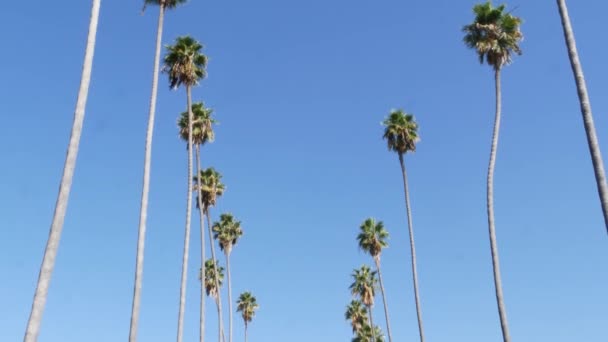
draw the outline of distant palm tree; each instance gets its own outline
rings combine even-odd
[[[387,241],[389,234],[385,229],[382,221],[376,222],[371,218],[367,218],[360,227],[360,232],[357,238],[359,246],[363,251],[371,255],[376,265],[380,287],[382,294],[389,341],[393,341],[390,330],[390,323],[386,296],[381,273],[380,262],[382,249],[388,247]]]
[[[180,301],[178,317],[178,323],[177,342],[181,342],[183,338],[183,326],[186,295],[187,269],[189,253],[190,227],[192,200],[192,173],[193,120],[191,91],[192,87],[198,84],[200,80],[204,78],[206,74],[205,69],[207,62],[207,58],[202,52],[203,46],[190,36],[177,37],[174,45],[167,46],[167,53],[164,59],[164,65],[163,69],[168,75],[171,88],[176,89],[181,85],[186,86],[187,98],[187,106],[189,114],[188,123],[188,165],[186,222],[183,257],[180,294]]]
[[[242,317],[244,321],[245,327],[245,342],[247,342],[247,336],[248,323],[250,323],[255,315],[255,311],[259,308],[256,298],[249,292],[243,292],[239,297],[237,301],[237,312],[241,312]]]
[[[352,274],[353,282],[349,287],[352,295],[359,298],[362,303],[366,306],[368,312],[369,326],[374,326],[373,321],[372,308],[374,303],[375,293],[378,284],[378,280],[376,277],[376,272],[371,270],[369,266],[363,264],[359,269],[355,269]],[[372,330],[372,341],[376,340]]]
[[[367,323],[368,319],[367,315],[367,311],[362,302],[358,300],[352,300],[346,309],[345,315],[345,319],[350,321],[353,331],[353,333],[359,333]]]
[[[199,279],[203,283],[206,294],[214,299],[216,303],[216,307],[218,312],[218,320],[222,321],[221,320],[221,312],[220,297],[219,295],[221,286],[223,285],[224,273],[224,268],[218,265],[218,263],[212,259],[208,259],[204,265],[204,270],[202,267],[199,273]],[[220,324],[220,329],[218,329],[218,336],[221,336],[220,339],[223,339],[223,332]]]
[[[507,318],[502,289],[498,251],[495,232],[493,184],[494,172],[500,125],[501,113],[501,84],[500,79],[502,67],[511,62],[513,54],[521,54],[520,42],[523,38],[520,28],[521,19],[505,12],[505,5],[494,7],[490,1],[482,4],[475,5],[473,9],[475,16],[474,22],[463,27],[465,35],[464,40],[466,46],[476,51],[481,63],[485,62],[493,68],[495,79],[496,107],[494,130],[493,134],[487,180],[487,205],[488,221],[496,294],[503,338],[505,342],[510,341],[510,337]]]
[[[213,110],[209,108],[205,108],[203,103],[199,102],[192,105],[191,109],[193,114],[193,119],[192,128],[193,126],[192,138],[196,153],[196,176],[194,180],[198,186],[201,182],[201,178],[200,147],[206,143],[214,141],[214,134],[212,126],[215,121],[211,116]],[[205,258],[204,220],[204,214],[201,199],[201,187],[194,186],[198,194],[197,199],[197,207],[199,211],[201,238],[201,265],[203,265]],[[189,112],[187,111],[182,113],[178,122],[179,132],[180,136],[183,140],[188,141],[189,134],[188,125]],[[200,316],[200,327],[199,338],[201,342],[204,340],[205,314],[204,316],[205,309],[204,302],[205,304],[204,288],[201,283]],[[202,268],[203,272],[206,270]]]
[[[137,244],[135,279],[129,337],[129,342],[135,342],[137,339],[137,335],[141,297],[141,290],[143,279],[143,272],[144,252],[149,191],[151,160],[153,134],[157,96],[162,36],[164,21],[164,17],[165,9],[172,9],[187,1],[185,0],[144,0],[144,10],[147,5],[158,5],[160,9],[157,28],[155,53],[153,70],[152,89],[150,102],[148,123],[146,135],[144,162],[144,168],[143,181]]]
[[[417,316],[418,321],[419,335],[421,342],[425,339],[424,334],[421,305],[419,291],[418,280],[416,251],[411,209],[406,169],[404,161],[404,155],[408,152],[414,152],[416,149],[416,143],[420,140],[417,132],[418,126],[413,115],[407,114],[402,110],[392,110],[390,114],[383,123],[385,127],[383,138],[387,141],[388,149],[397,153],[399,160],[402,173],[409,237],[411,257],[411,264]]]
[[[371,329],[371,326],[366,324],[359,332],[357,332],[355,337],[350,341],[355,342],[370,342],[374,341],[374,335],[375,337],[375,342],[385,342],[384,336],[380,328],[377,326],[374,327],[374,330]]]
[[[207,218],[207,223],[210,240],[209,239],[212,255],[212,259],[216,263],[211,265],[213,266],[217,264],[217,260],[215,250],[215,246],[211,237],[213,236],[210,209],[211,207],[215,206],[218,197],[222,196],[225,190],[225,186],[221,181],[222,175],[213,168],[208,168],[199,172],[199,176],[195,177],[194,181],[196,182],[195,188],[199,193],[197,201],[198,207],[200,211],[201,205]],[[218,339],[224,340],[223,325],[222,303],[221,298],[221,292],[217,292],[218,299],[217,303],[218,307]],[[219,282],[215,287],[220,288]]]
[[[243,233],[241,226],[241,222],[236,220],[232,214],[221,214],[219,222],[215,222],[213,226],[214,239],[218,240],[221,250],[224,251],[226,259],[227,277],[228,285],[229,313],[229,342],[233,341],[232,337],[233,327],[232,293],[231,288],[231,277],[230,256],[232,249],[236,244],[242,235]]]
[[[607,232],[608,232],[608,188],[605,170],[603,161],[593,119],[592,110],[582,67],[578,54],[576,43],[565,0],[557,0],[560,15],[569,57],[577,88],[580,105],[589,148],[594,169],[596,181]]]
[[[47,241],[30,314],[23,342],[37,342],[51,278],[53,271],[68,204],[73,177],[75,169],[85,112],[91,76],[101,0],[93,0],[83,66],[80,84],[69,143],[57,199],[49,236]]]

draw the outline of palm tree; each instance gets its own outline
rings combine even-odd
[[[423,342],[425,338],[424,334],[421,305],[418,282],[417,263],[416,251],[413,226],[412,217],[408,187],[406,167],[404,161],[404,155],[408,152],[414,152],[416,149],[416,143],[420,140],[417,132],[418,126],[413,115],[407,114],[402,110],[392,110],[390,114],[383,123],[385,129],[383,137],[387,142],[388,149],[397,153],[402,173],[408,228],[411,257],[411,263],[415,300],[420,341]]]
[[[374,335],[376,342],[385,342],[384,336],[381,330],[377,325],[372,331],[371,326],[366,324],[359,332],[357,332],[355,337],[350,341],[355,342],[369,342],[374,341]]]
[[[229,342],[232,342],[233,322],[232,297],[231,292],[231,279],[230,256],[232,249],[242,235],[241,222],[236,220],[232,214],[221,214],[220,221],[213,224],[214,239],[218,240],[221,250],[224,251],[226,259],[227,279],[228,283],[229,315]]]
[[[129,342],[135,342],[137,339],[137,335],[141,297],[141,290],[143,279],[143,267],[146,227],[148,204],[150,176],[151,163],[152,143],[155,115],[160,64],[160,56],[165,9],[173,9],[187,0],[144,0],[144,10],[147,4],[158,5],[160,9],[158,21],[152,83],[152,91],[150,102],[148,124],[146,134],[144,161],[144,170],[139,222],[136,261],[135,279],[131,317],[129,337]]]
[[[382,221],[377,222],[377,224],[373,218],[367,218],[360,227],[360,232],[357,238],[359,246],[362,250],[371,255],[374,260],[382,294],[389,341],[393,341],[391,336],[387,301],[380,268],[380,258],[382,249],[388,247],[387,241],[389,234],[385,229]]]
[[[464,26],[463,30],[465,34],[464,41],[467,47],[473,49],[477,52],[480,63],[486,62],[494,69],[496,101],[496,110],[487,179],[487,208],[489,232],[496,294],[503,338],[505,342],[510,341],[510,337],[502,289],[499,260],[495,229],[493,194],[493,182],[501,115],[501,84],[500,79],[502,67],[511,63],[513,54],[521,54],[519,43],[524,38],[520,30],[521,19],[505,12],[505,4],[495,7],[489,2],[476,5],[473,9],[475,16],[473,23]]]
[[[212,226],[210,212],[210,208],[215,205],[218,197],[222,196],[225,190],[225,186],[221,181],[222,175],[213,168],[209,168],[200,171],[198,176],[193,180],[197,182],[195,187],[199,192],[197,203],[199,210],[202,207],[207,219],[208,232],[210,237],[213,235],[212,230]],[[223,323],[222,304],[220,292],[217,293],[218,299],[217,303],[218,307],[218,339],[224,339],[223,328]],[[217,260],[215,252],[215,247],[213,242],[210,238],[210,244],[212,256],[212,260],[216,263],[211,265],[213,266],[217,265]],[[220,288],[220,283],[218,282],[215,287]]]
[[[378,284],[378,280],[376,277],[376,272],[371,270],[370,266],[364,265],[357,269],[355,269],[352,274],[353,282],[349,287],[352,295],[359,298],[362,303],[366,306],[369,320],[369,327],[374,326],[373,321],[372,308],[374,303],[375,293]],[[372,341],[376,340],[372,330]]]
[[[345,315],[345,319],[350,321],[354,333],[359,333],[367,323],[368,320],[366,308],[364,307],[362,302],[358,300],[352,300],[346,309]]]
[[[101,0],[93,0],[83,66],[81,78],[70,138],[65,162],[52,222],[40,270],[31,310],[23,342],[32,342],[37,341],[51,278],[54,267],[68,204],[73,177],[75,169],[85,112],[91,76],[95,46]]]
[[[191,110],[193,114],[193,126],[192,138],[196,153],[196,176],[194,180],[197,184],[201,184],[200,146],[207,142],[211,142],[215,139],[212,124],[216,122],[211,116],[213,110],[209,108],[205,108],[203,102],[192,104]],[[204,229],[204,217],[203,208],[201,200],[201,187],[194,186],[198,193],[197,200],[198,198],[197,206],[199,213],[201,237],[201,265],[205,262]],[[189,132],[188,127],[189,112],[187,111],[182,113],[178,121],[179,135],[183,140],[188,141]],[[204,289],[201,282],[199,338],[201,342],[204,340],[205,314],[204,316],[205,309],[204,304],[205,302]],[[202,268],[203,272],[206,270]]]
[[[256,298],[249,292],[243,292],[239,297],[237,301],[237,312],[241,312],[244,321],[245,327],[245,342],[247,342],[247,333],[248,323],[251,322],[255,314],[255,312],[259,307]]]
[[[608,232],[608,188],[605,171],[599,144],[595,129],[590,101],[582,67],[578,54],[576,43],[565,0],[558,0],[557,2],[560,14],[569,57],[577,88],[584,125],[595,174],[596,181],[607,232]]]
[[[223,285],[224,273],[224,268],[218,265],[217,261],[213,259],[208,259],[205,263],[203,268],[201,268],[199,275],[199,279],[202,283],[204,287],[206,294],[214,299],[216,303],[216,307],[218,311],[218,321],[221,317],[221,312],[220,297],[219,295],[221,286]],[[218,334],[221,341],[223,332],[221,329],[218,329]]]
[[[203,46],[190,36],[183,36],[176,39],[175,44],[167,47],[167,53],[164,59],[164,64],[163,71],[168,72],[170,87],[175,90],[181,85],[186,86],[187,98],[188,120],[188,165],[186,223],[184,245],[182,268],[180,294],[180,301],[178,317],[178,323],[177,342],[181,342],[183,337],[183,319],[185,307],[187,274],[187,270],[189,251],[190,227],[192,200],[192,173],[193,120],[191,88],[199,83],[206,75],[205,69],[207,62],[207,58],[201,51]]]

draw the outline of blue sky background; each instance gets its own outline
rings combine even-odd
[[[382,259],[394,337],[397,342],[417,339],[401,179],[396,155],[387,152],[380,123],[391,108],[402,107],[417,116],[422,140],[415,155],[407,155],[424,319],[428,341],[499,341],[500,332],[492,279],[485,210],[485,180],[494,106],[493,73],[462,45],[461,27],[472,20],[472,1],[280,1],[230,2],[196,0],[166,15],[165,44],[179,35],[191,34],[205,44],[209,77],[192,93],[217,111],[216,142],[203,149],[203,164],[221,170],[228,189],[212,216],[229,210],[242,220],[245,234],[233,252],[233,297],[246,289],[255,292],[261,307],[250,329],[250,341],[350,341],[350,327],[343,317],[352,269],[372,261],[357,249],[355,239],[359,224],[369,215],[384,221],[392,236]],[[504,117],[496,175],[496,216],[505,295],[512,335],[515,341],[606,341],[608,243],[556,5],[550,1],[522,1],[509,3],[524,20],[524,54],[503,72]],[[126,340],[128,334],[146,124],[158,8],[151,7],[141,16],[141,1],[105,1],[102,5],[92,83],[75,180],[40,337],[43,342]],[[22,340],[52,214],[73,114],[90,10],[90,1],[67,3],[8,1],[0,13],[3,75],[0,84],[0,153],[4,165],[0,170],[0,271],[0,341]],[[176,118],[185,108],[185,92],[168,90],[166,75],[161,76],[157,114],[140,333],[141,342],[169,341],[175,338],[185,209],[186,149],[177,137]],[[608,7],[600,2],[569,1],[570,10],[587,79],[601,145],[608,160],[608,68],[608,52],[597,28]],[[198,260],[200,239],[195,211],[184,340],[195,341],[198,335]],[[208,338],[215,341],[215,309],[208,300]],[[235,340],[242,340],[242,320],[235,315]],[[380,305],[374,316],[383,323]]]

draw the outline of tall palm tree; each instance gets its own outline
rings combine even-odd
[[[487,180],[487,204],[488,222],[496,295],[503,337],[504,342],[510,341],[507,317],[504,301],[501,280],[499,258],[495,231],[493,185],[494,172],[499,134],[501,114],[501,85],[500,78],[502,68],[511,62],[513,54],[521,54],[520,42],[523,38],[520,28],[521,19],[505,12],[505,5],[494,7],[489,1],[482,4],[475,5],[473,9],[475,16],[474,22],[463,27],[464,34],[464,41],[465,45],[477,52],[480,63],[486,62],[494,69],[496,102],[495,118]]]
[[[172,9],[188,0],[144,0],[144,10],[147,5],[158,5],[160,9],[157,27],[155,53],[153,71],[152,88],[146,137],[144,159],[144,169],[138,233],[135,278],[130,327],[129,338],[129,342],[136,342],[137,336],[141,297],[141,290],[143,279],[143,265],[148,204],[151,162],[152,144],[157,96],[162,36],[164,21],[164,14],[166,9]]]
[[[355,337],[350,341],[355,342],[369,342],[374,341],[374,335],[376,342],[385,342],[384,336],[381,330],[378,326],[375,326],[373,330],[372,330],[371,326],[366,324],[359,332],[357,332]]]
[[[177,342],[181,342],[183,337],[183,319],[185,307],[187,274],[187,269],[189,252],[189,248],[192,199],[192,169],[193,123],[192,100],[191,91],[192,87],[198,84],[200,80],[204,78],[206,74],[205,68],[207,63],[207,58],[202,52],[203,46],[190,36],[183,36],[176,39],[174,45],[167,46],[167,53],[164,59],[164,65],[163,70],[169,75],[169,82],[172,89],[176,89],[182,85],[186,86],[188,117],[188,165],[186,223],[184,245],[182,268],[180,294],[180,301],[178,317],[178,323]]]
[[[390,330],[389,316],[386,296],[381,273],[380,262],[382,249],[388,247],[387,241],[389,234],[385,229],[382,221],[376,222],[373,218],[369,218],[364,221],[360,227],[360,232],[357,237],[359,246],[362,250],[371,255],[375,263],[379,281],[380,287],[382,294],[389,341],[392,341],[392,336]]]
[[[378,280],[376,277],[376,272],[371,270],[370,266],[364,265],[357,269],[355,269],[352,274],[353,282],[349,287],[352,295],[359,298],[362,303],[366,306],[369,320],[369,327],[374,326],[373,321],[372,309],[375,297],[375,291],[378,284]],[[372,336],[371,341],[376,340],[374,332],[372,329]]]
[[[192,125],[193,129],[192,135],[193,143],[196,153],[196,176],[194,180],[198,186],[201,182],[200,146],[206,143],[214,141],[214,134],[212,126],[215,121],[211,116],[213,110],[209,108],[205,108],[203,102],[192,104],[191,110],[193,114],[193,121]],[[197,199],[197,207],[199,210],[199,218],[201,237],[201,266],[205,261],[204,216],[202,202],[201,187],[194,186],[198,194]],[[205,314],[204,316],[205,308],[204,304],[205,302],[204,288],[201,282],[199,337],[200,342],[204,341]],[[178,121],[179,135],[183,140],[187,141],[189,136],[188,111],[182,113]],[[206,270],[201,268],[203,272]]]
[[[560,15],[569,57],[577,88],[580,105],[589,148],[594,169],[596,181],[607,232],[608,232],[608,188],[605,170],[598,140],[595,129],[591,106],[581,63],[578,54],[576,43],[565,0],[557,0]]]
[[[199,172],[199,178],[194,179],[197,183],[195,187],[199,192],[197,202],[199,209],[202,207],[207,218],[207,222],[209,237],[213,236],[210,212],[210,208],[215,205],[218,197],[222,196],[225,190],[225,186],[221,181],[222,175],[213,168],[208,168]],[[217,292],[218,299],[217,303],[218,307],[218,338],[224,339],[223,328],[223,318],[222,309],[221,292]],[[213,266],[217,265],[217,260],[215,252],[215,247],[211,237],[209,241],[211,246],[212,259],[216,263],[211,265]],[[220,288],[219,281],[215,287]]]
[[[217,261],[213,259],[208,259],[205,263],[203,268],[201,268],[199,275],[199,279],[203,284],[206,294],[214,299],[216,303],[216,307],[218,312],[218,321],[221,317],[221,312],[220,297],[219,295],[221,286],[223,285],[224,273],[224,268],[218,265]],[[221,329],[218,329],[218,337],[221,341],[223,332]]]
[[[237,301],[237,312],[241,312],[242,317],[244,321],[245,327],[245,342],[247,342],[248,323],[250,323],[255,315],[255,311],[259,308],[256,298],[249,292],[243,292],[239,297]]]
[[[388,149],[397,153],[401,169],[404,191],[410,248],[412,274],[419,333],[420,341],[425,341],[423,325],[421,304],[419,292],[416,249],[415,244],[412,216],[404,156],[408,152],[414,152],[416,148],[416,143],[420,140],[417,132],[418,126],[413,115],[407,114],[402,110],[392,110],[388,117],[383,123],[385,129],[383,137],[387,142]]]
[[[367,323],[368,319],[366,309],[361,301],[357,300],[352,300],[346,309],[345,315],[345,319],[350,321],[352,327],[353,333],[359,333]]]
[[[73,177],[75,169],[85,112],[91,76],[101,0],[93,0],[81,78],[70,138],[65,162],[52,222],[40,270],[31,310],[24,338],[24,342],[33,342],[37,340],[53,271],[68,204]]]
[[[229,342],[232,342],[233,322],[232,296],[231,287],[231,277],[230,256],[232,249],[236,244],[242,235],[243,233],[241,226],[241,222],[235,219],[233,215],[224,213],[220,217],[220,221],[213,224],[214,239],[218,240],[221,250],[225,253],[227,274],[229,309]]]

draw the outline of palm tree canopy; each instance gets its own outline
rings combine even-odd
[[[203,46],[193,38],[189,36],[183,36],[177,38],[174,45],[166,46],[167,52],[164,58],[164,62],[163,71],[167,73],[169,77],[170,87],[174,89],[178,88],[182,84],[186,86],[193,86],[206,76],[207,57],[202,52]]]
[[[187,0],[144,0],[144,8],[149,5],[155,5],[159,6],[162,5],[166,8],[168,9],[172,9],[178,6],[187,2]]]
[[[211,167],[200,171],[201,185],[201,194],[202,196],[201,201],[203,205],[203,208],[205,211],[209,208],[215,205],[218,197],[222,196],[225,190],[225,185],[221,181],[222,175],[217,171]],[[198,176],[193,176],[194,184],[194,191],[198,191],[199,184],[198,183]],[[198,207],[198,200],[197,205]]]
[[[218,122],[212,118],[213,109],[205,107],[203,102],[193,103],[191,108],[193,115],[193,129],[192,136],[194,145],[202,145],[208,142],[214,142],[214,133],[212,125]],[[188,118],[189,114],[188,111],[181,113],[180,118],[178,121],[179,134],[182,139],[187,142],[188,140]]]
[[[352,328],[355,333],[360,331],[365,325],[368,319],[366,309],[361,301],[357,300],[352,300],[350,304],[346,307],[345,318],[346,320],[350,320]]]
[[[385,229],[382,221],[377,222],[372,218],[368,218],[360,225],[360,232],[357,237],[358,242],[361,249],[375,258],[379,256],[383,248],[388,246],[387,240],[389,235]]]
[[[207,295],[217,299],[218,290],[216,286],[216,277],[218,285],[221,287],[223,283],[224,275],[224,267],[219,266],[216,260],[214,268],[214,259],[208,259],[205,263],[205,274],[204,285]],[[202,275],[202,268],[199,273],[199,280],[203,282]],[[217,269],[217,275],[215,274]]]
[[[226,213],[220,215],[220,221],[213,224],[212,229],[214,233],[214,239],[218,240],[220,247],[224,252],[229,253],[234,245],[237,243],[239,238],[243,235],[243,231],[241,227],[241,222],[235,219],[233,215]]]
[[[239,297],[237,301],[237,312],[241,312],[244,322],[251,322],[255,314],[255,312],[259,307],[256,299],[251,292],[243,292]]]
[[[475,16],[473,23],[464,26],[463,30],[465,34],[464,41],[467,47],[476,50],[479,57],[480,63],[486,62],[496,70],[500,69],[505,65],[511,63],[513,54],[521,55],[522,51],[519,45],[524,36],[520,30],[521,19],[508,13],[505,13],[505,5],[494,7],[490,1],[486,3],[475,5],[473,9]]]
[[[370,267],[366,265],[362,265],[360,269],[355,269],[352,274],[353,282],[349,288],[353,296],[358,296],[363,304],[370,307],[374,304],[375,291],[378,285],[378,278],[376,277],[377,271],[372,271]]]
[[[352,340],[352,342],[369,342],[373,341],[373,336],[375,336],[375,341],[378,342],[385,342],[384,334],[378,326],[375,326],[374,331],[374,335],[372,335],[372,331],[370,326],[366,323],[363,327],[356,335]]]
[[[395,110],[392,110],[388,117],[382,122],[385,127],[383,138],[387,141],[388,150],[397,152],[402,155],[409,151],[414,152],[416,149],[416,144],[420,139],[417,132],[418,126],[413,115],[405,113],[402,109]]]

